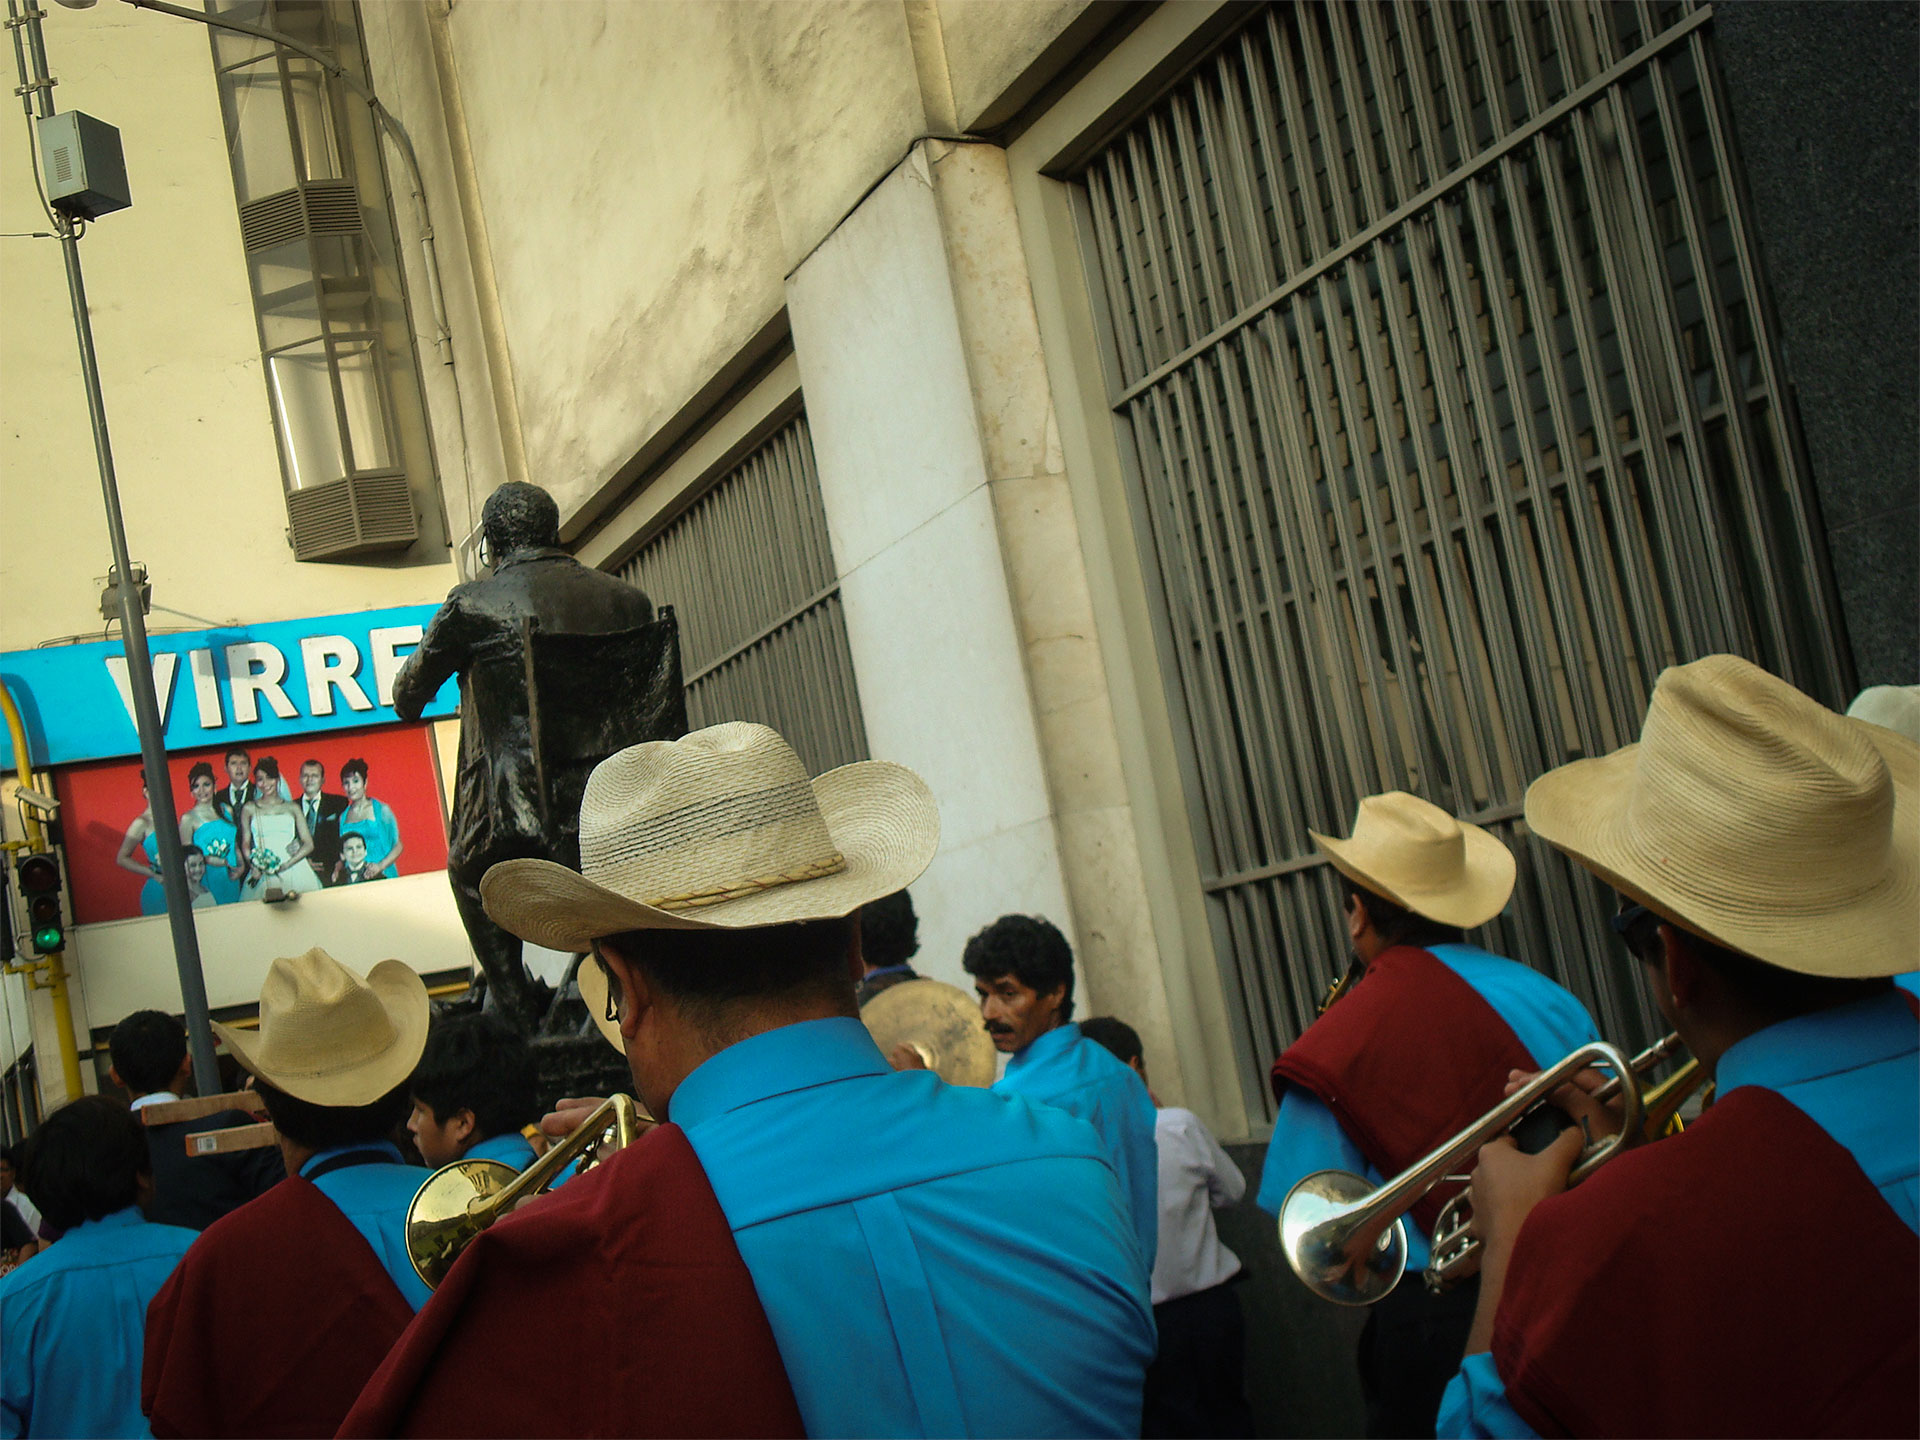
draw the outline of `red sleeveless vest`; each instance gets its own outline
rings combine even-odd
[[[1683,1134],[1623,1155],[1581,1186],[1536,1206],[1518,1236],[1496,1320],[1491,1352],[1515,1410],[1543,1436],[1913,1436],[1920,1433],[1920,1239],[1895,1213],[1849,1153],[1790,1101],[1771,1090],[1746,1085],[1728,1094]]]
[[[700,1162],[679,1127],[663,1123],[603,1165],[497,1222],[472,1242],[366,1389],[338,1433],[342,1436],[803,1436],[805,1431],[768,1320]]]
[[[1467,982],[1426,950],[1399,945],[1377,955],[1359,981],[1274,1062],[1272,1080],[1277,1100],[1287,1084],[1298,1085],[1328,1106],[1351,1139],[1384,1178],[1395,1175],[1503,1100],[1509,1071],[1534,1069],[1534,1060],[1507,1023]],[[1441,1206],[1461,1187],[1441,1185],[1412,1208],[1412,1218],[1428,1233]]]
[[[413,1317],[413,1312],[361,1233],[316,1186],[293,1176],[206,1228],[147,1308],[141,1403],[156,1437],[304,1437],[332,1435],[370,1376]]]

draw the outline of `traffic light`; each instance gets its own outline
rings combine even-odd
[[[26,905],[30,940],[36,954],[46,955],[64,950],[64,922],[61,896],[62,880],[57,856],[47,853],[34,853],[22,857],[17,864],[19,884]]]

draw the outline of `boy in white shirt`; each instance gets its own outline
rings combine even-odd
[[[1142,1425],[1144,1440],[1162,1437],[1250,1437],[1254,1431],[1244,1388],[1244,1318],[1231,1282],[1241,1273],[1241,1261],[1219,1241],[1212,1210],[1236,1204],[1245,1193],[1245,1177],[1200,1119],[1189,1110],[1160,1106],[1156,1095],[1158,1250],[1152,1274],[1151,1295],[1160,1338],[1158,1354],[1146,1377]],[[1147,1079],[1141,1042],[1133,1028],[1110,1016],[1081,1021],[1081,1032]]]

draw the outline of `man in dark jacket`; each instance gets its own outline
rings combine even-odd
[[[286,1177],[279,1150],[268,1148],[189,1157],[184,1146],[186,1133],[232,1128],[254,1123],[254,1116],[241,1111],[228,1111],[194,1120],[145,1127],[154,1183],[152,1197],[141,1206],[148,1221],[200,1230],[262,1193]],[[182,1021],[159,1011],[145,1010],[131,1013],[114,1028],[109,1041],[112,1079],[128,1091],[134,1108],[181,1099],[193,1071]]]
[[[528,975],[521,961],[521,942],[485,917],[478,882],[491,865],[513,858],[539,858],[578,868],[577,814],[580,795],[593,764],[622,744],[657,737],[639,733],[584,758],[555,753],[539,732],[530,678],[530,635],[612,636],[650,625],[654,606],[643,591],[576,561],[559,548],[558,510],[552,498],[537,486],[513,481],[488,497],[481,519],[494,573],[454,588],[394,682],[394,709],[403,720],[416,720],[450,675],[460,675],[460,752],[447,865],[458,907],[498,1010],[522,1034],[533,1031],[546,1009],[546,988]],[[598,676],[609,690],[626,682],[616,662]],[[545,719],[553,730],[564,706],[549,704]]]

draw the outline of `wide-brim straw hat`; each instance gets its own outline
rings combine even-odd
[[[1397,790],[1365,798],[1358,805],[1351,838],[1342,840],[1309,831],[1310,836],[1339,872],[1358,885],[1407,910],[1442,924],[1465,929],[1482,925],[1503,911],[1515,883],[1516,867],[1512,854],[1499,839],[1477,826],[1458,820],[1431,802]]]
[[[701,730],[674,741],[647,742],[621,751],[593,769],[579,811],[581,871],[543,860],[515,859],[490,867],[481,883],[487,915],[513,934],[555,950],[583,952],[594,939],[634,929],[741,929],[843,917],[860,906],[908,885],[924,871],[939,846],[938,807],[923,780],[901,765],[870,760],[841,767],[811,780],[787,741],[765,726],[735,721]]]
[[[397,960],[380,961],[363,978],[318,947],[298,957],[275,959],[261,991],[257,1033],[218,1023],[212,1027],[243,1067],[256,1078],[300,1100],[321,1106],[350,1107],[371,1104],[408,1080],[423,1053],[431,1010],[424,982],[412,968]]]
[[[1915,808],[1920,746],[1886,728],[1841,716],[1745,659],[1719,654],[1661,673],[1638,741],[1604,757],[1574,762],[1536,779],[1524,801],[1528,826],[1621,892],[1704,939],[1790,971],[1833,977],[1883,977],[1920,968],[1920,809]]]

